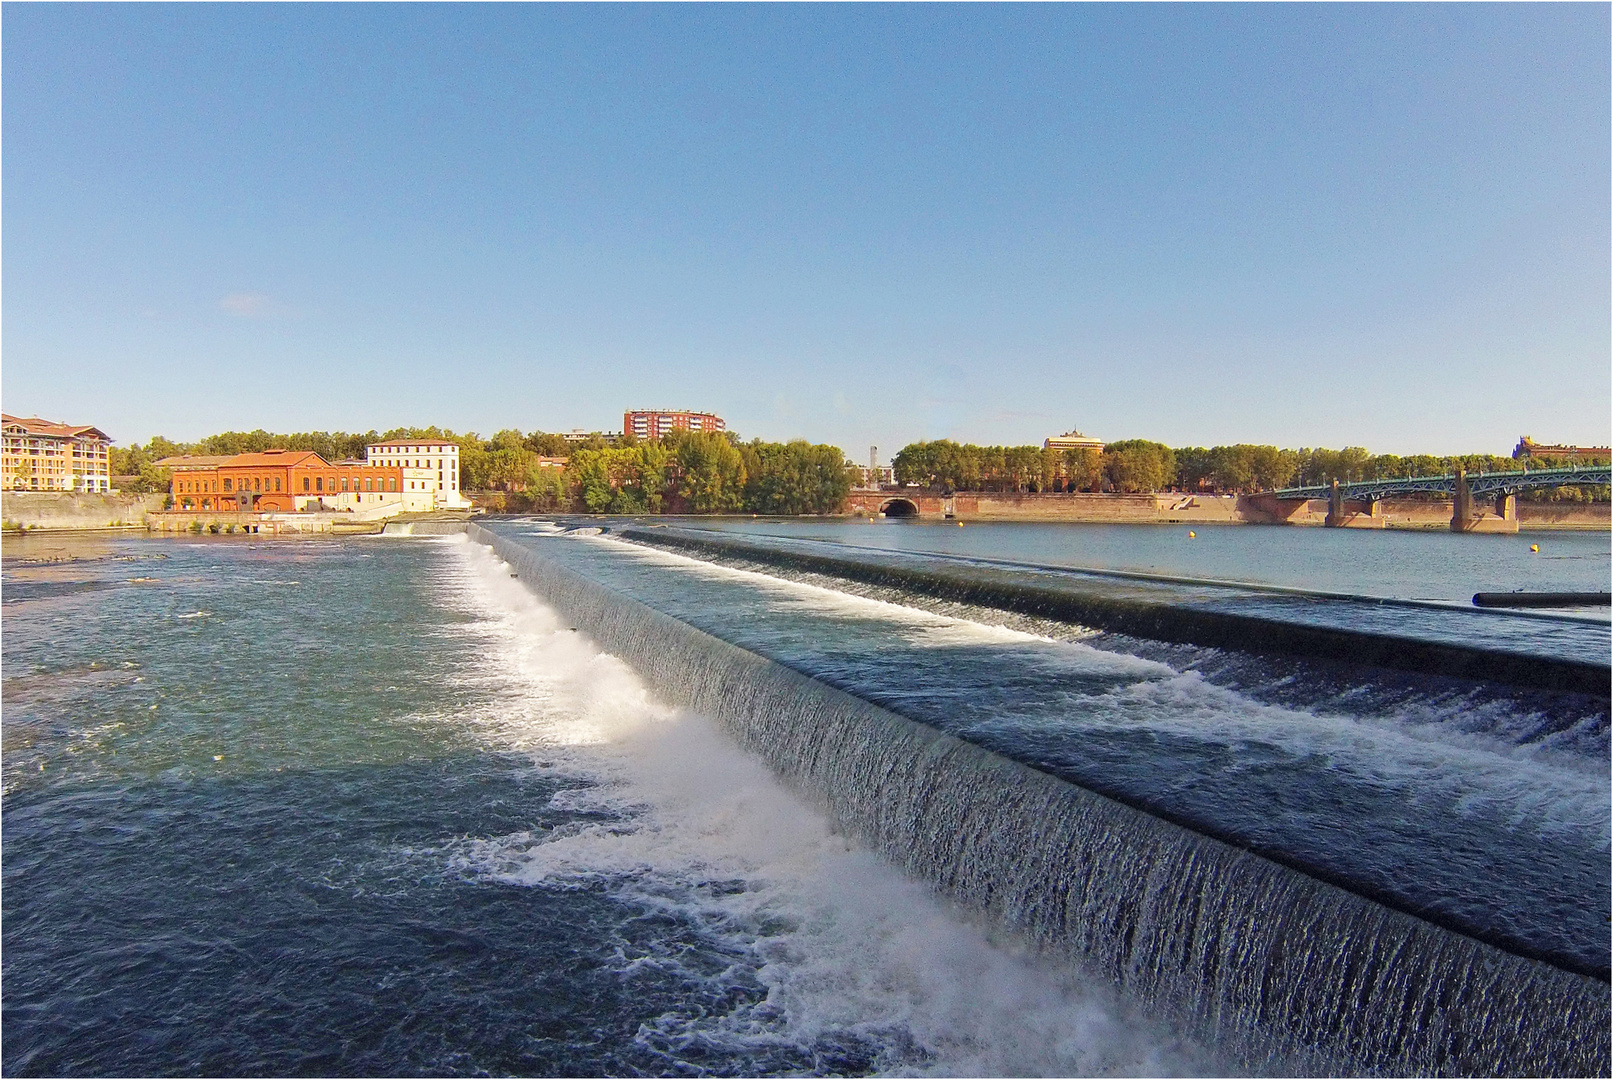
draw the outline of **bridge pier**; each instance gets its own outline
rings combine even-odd
[[[1496,497],[1493,514],[1474,509],[1474,501],[1465,471],[1460,469],[1456,473],[1453,503],[1453,514],[1450,525],[1452,531],[1461,532],[1515,534],[1519,531],[1516,500],[1516,494],[1500,494]]]
[[[1346,500],[1337,480],[1333,480],[1330,484],[1328,513],[1324,522],[1326,527],[1367,528],[1386,528],[1386,521],[1381,512],[1380,501],[1376,499]]]
[[[1473,523],[1472,497],[1464,469],[1457,469],[1453,494],[1453,514],[1450,527],[1453,532],[1471,531]]]

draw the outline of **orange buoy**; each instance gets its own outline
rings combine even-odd
[[[1190,530],[1188,534],[1188,538],[1196,538],[1196,532]]]
[[[1531,552],[1538,553],[1540,549],[1538,544],[1532,544],[1530,548]]]

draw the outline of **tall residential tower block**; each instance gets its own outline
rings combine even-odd
[[[727,429],[723,419],[713,414],[678,410],[629,410],[624,413],[623,433],[633,435],[642,440],[655,440],[674,430],[705,432],[721,432]]]

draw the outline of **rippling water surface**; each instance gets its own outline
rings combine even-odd
[[[1013,573],[1034,582],[1284,622],[1323,626],[1606,665],[1613,656],[1607,606],[1536,610],[1473,607],[1475,591],[1607,592],[1611,581],[1608,532],[1562,532],[1499,536],[1442,532],[1225,526],[1169,527],[977,522],[960,529],[955,522],[712,519],[678,525],[707,535],[724,534],[784,551],[925,569],[941,566]]]
[[[1475,591],[1608,591],[1613,537],[1607,530],[1523,532],[1515,535],[1458,534],[1443,530],[1377,530],[1204,525],[1156,526],[1018,522],[971,522],[963,529],[952,522],[900,520],[846,521],[714,519],[699,522],[702,528],[756,535],[813,539],[888,550],[988,557],[1025,562],[1179,575],[1388,597],[1468,602]]]
[[[1205,1072],[1216,1058],[1134,1015],[1099,988],[995,940],[844,839],[702,719],[665,709],[626,668],[560,623],[482,547],[461,541],[48,541],[7,541],[3,591],[4,1062],[7,1074],[551,1074],[889,1072],[1049,1074]],[[931,626],[917,613],[897,619],[898,637],[994,634],[965,620]],[[1094,685],[1153,685],[1151,662],[1113,660]]]
[[[553,536],[545,525],[496,527],[564,564],[696,626],[908,716],[1085,786],[1505,948],[1606,978],[1609,937],[1608,713],[1605,701],[1400,675],[1311,671],[1303,664],[1183,647],[1166,647],[940,604],[880,589],[855,596],[844,581],[734,568],[602,537]]]

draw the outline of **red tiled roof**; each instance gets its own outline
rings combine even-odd
[[[222,463],[222,467],[277,467],[316,464],[323,467],[329,464],[317,453],[310,451],[278,450],[270,450],[261,452],[252,452],[235,455]]]
[[[161,458],[153,463],[156,467],[173,468],[207,468],[216,467],[231,459],[226,455],[217,456],[197,455],[180,455]]]
[[[110,441],[103,431],[91,425],[72,425],[44,420],[38,417],[22,418],[0,413],[0,423],[7,425],[19,425],[30,435],[64,438],[71,438],[86,435],[103,440]]]

